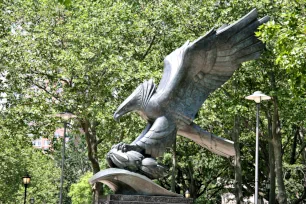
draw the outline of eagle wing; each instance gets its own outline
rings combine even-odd
[[[153,157],[157,157],[162,156],[166,149],[167,148],[171,146],[174,142],[177,131],[175,122],[171,119],[171,117],[162,116],[158,118],[157,118],[153,124],[150,128],[141,138],[137,138],[133,143],[134,144],[145,149],[145,153],[152,156]]]
[[[164,72],[156,93],[161,104],[168,107],[167,109],[177,114],[182,115],[187,118],[189,122],[193,120],[200,107],[207,98],[209,94],[218,88],[228,80],[239,66],[243,62],[258,58],[264,47],[264,44],[256,38],[254,33],[260,25],[268,21],[269,17],[265,17],[261,19],[257,20],[257,10],[253,9],[250,13],[240,19],[232,25],[225,25],[217,30],[212,29],[205,35],[191,43],[187,41],[183,46],[177,49],[165,58],[164,65]]]

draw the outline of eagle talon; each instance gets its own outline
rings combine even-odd
[[[123,144],[125,143],[121,142],[119,143],[114,145],[110,148],[113,149],[120,150],[122,145]]]
[[[129,151],[134,150],[133,145],[123,144],[122,143],[121,150],[123,152],[128,152]]]
[[[120,146],[120,148],[125,149],[134,148],[139,149],[139,147],[135,145],[117,144],[116,146],[107,153],[106,159],[109,166],[113,168],[118,168],[125,169],[130,171],[139,173],[148,177],[152,179],[154,179],[166,176],[167,169],[161,165],[157,163],[156,159],[151,157],[146,157],[142,154],[136,151],[130,150],[126,152],[124,152],[121,150],[117,150],[117,147]]]
[[[121,142],[115,145],[113,145],[112,149],[116,149],[118,151],[122,151],[124,153],[130,151],[134,151],[141,152],[142,150],[142,148],[141,148],[136,145],[132,145]]]

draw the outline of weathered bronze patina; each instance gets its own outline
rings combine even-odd
[[[183,46],[177,49],[165,58],[164,65],[164,73],[157,89],[152,79],[151,79],[139,85],[136,89],[119,107],[113,116],[116,120],[123,115],[129,112],[134,111],[147,121],[147,125],[137,139],[130,144],[125,144],[121,143],[114,146],[107,155],[107,160],[110,166],[125,169],[143,174],[150,178],[157,178],[165,176],[165,168],[157,163],[156,158],[163,156],[165,150],[173,144],[177,134],[181,135],[190,139],[202,146],[219,155],[229,157],[235,155],[234,151],[233,142],[214,135],[213,134],[203,130],[193,122],[196,114],[204,102],[210,94],[226,82],[240,65],[243,62],[255,59],[259,57],[264,47],[263,43],[256,38],[254,33],[260,25],[268,21],[268,17],[257,19],[257,10],[255,9],[232,25],[225,25],[216,30],[212,29],[204,36],[192,42],[187,41]]]

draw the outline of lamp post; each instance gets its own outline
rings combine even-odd
[[[27,187],[30,182],[31,178],[27,172],[25,176],[23,176],[22,180],[25,187],[24,198],[24,204],[26,204],[26,199],[27,191]]]
[[[34,204],[34,200],[35,201],[33,197],[31,198],[30,199],[30,203],[33,204]]]
[[[62,148],[62,155],[61,170],[60,187],[60,202],[58,203],[62,204],[63,192],[63,187],[64,175],[64,171],[65,153],[65,145],[66,131],[67,125],[69,121],[71,118],[75,118],[76,116],[69,112],[63,112],[55,115],[56,117],[60,117],[63,121],[64,125],[64,134]]]
[[[264,94],[260,91],[257,91],[252,94],[252,95],[245,97],[246,99],[250,100],[254,100],[256,103],[257,108],[256,119],[256,150],[255,155],[256,153],[255,162],[255,188],[254,203],[257,204],[258,202],[258,158],[259,140],[259,114],[260,104],[262,100],[267,100],[271,99],[271,97]]]

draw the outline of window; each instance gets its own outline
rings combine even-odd
[[[48,141],[50,140],[45,140],[44,142],[44,146],[48,146],[50,142]]]

